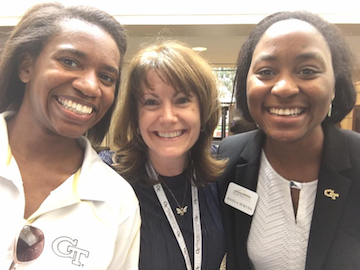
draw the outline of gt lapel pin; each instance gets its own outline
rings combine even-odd
[[[327,197],[331,198],[332,200],[336,200],[339,196],[339,194],[334,192],[334,190],[332,189],[328,189],[324,190],[324,195]]]

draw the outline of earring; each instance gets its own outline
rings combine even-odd
[[[332,101],[329,106],[329,110],[327,115],[330,119],[332,112],[332,108],[333,106]]]
[[[139,134],[141,134],[139,127],[137,127],[136,132]]]

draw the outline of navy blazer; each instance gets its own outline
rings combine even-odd
[[[316,198],[310,230],[305,270],[341,270],[360,269],[360,133],[340,129],[331,125],[325,125],[324,130],[324,143],[323,154],[320,168]],[[229,182],[234,182],[256,192],[262,147],[266,136],[261,130],[257,130],[228,137],[222,141],[219,147],[219,157],[226,157],[230,159],[224,174],[220,177],[218,182],[223,220],[228,242],[227,270],[246,270],[251,269],[247,249],[247,240],[252,220],[252,217],[224,203],[224,199]],[[332,189],[340,196],[334,200],[324,195],[325,189]]]

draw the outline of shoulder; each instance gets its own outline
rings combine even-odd
[[[347,147],[349,152],[350,157],[358,168],[360,168],[360,153],[359,155],[360,147],[360,133],[354,131],[346,130],[341,130],[341,132],[346,139],[347,143]]]
[[[103,202],[103,204],[98,204],[97,210],[101,212],[104,207],[112,214],[114,219],[118,219],[119,224],[138,213],[139,205],[138,199],[132,186],[119,174],[111,167],[106,164],[96,155],[92,161],[82,174],[83,174],[82,179],[83,187],[81,190],[81,197],[84,198],[88,197],[95,201]]]
[[[238,145],[239,144],[246,143],[250,138],[254,137],[257,132],[258,134],[258,130],[253,130],[255,131],[251,131],[233,135],[227,137],[221,141],[220,146],[224,148],[225,147],[234,146],[234,144]]]
[[[338,155],[341,154],[348,155],[360,161],[359,148],[360,150],[360,133],[354,131],[342,129],[331,125],[324,127],[325,135],[325,140],[324,145],[325,149],[329,155],[333,152],[335,154],[339,157]]]
[[[82,196],[97,199],[95,200],[104,201],[109,203],[116,207],[126,205],[130,207],[133,204],[134,209],[138,205],[135,193],[129,183],[112,168],[105,163],[92,148],[87,139],[86,141],[85,154],[82,166],[79,183]],[[81,143],[84,143],[83,138]]]
[[[326,125],[323,125],[323,127],[325,135],[326,138],[330,138],[330,140],[332,140],[344,138],[348,141],[355,144],[359,144],[360,142],[360,133],[350,130],[343,129],[330,124]]]
[[[322,162],[322,170],[325,171],[334,172],[338,173],[342,175],[346,178],[351,179],[360,184],[359,178],[360,172],[360,157],[359,153],[360,145],[360,134],[356,132],[348,130],[340,129],[332,125],[324,127],[324,135],[325,133],[324,144]]]
[[[244,149],[250,140],[254,139],[259,132],[258,130],[253,130],[255,131],[251,131],[234,135],[227,137],[220,142],[218,149],[218,154],[219,158],[231,158],[239,155]]]
[[[354,131],[341,129],[341,133],[346,137],[349,143],[356,145],[360,145],[360,133]]]
[[[86,174],[89,179],[93,179],[93,181],[98,183],[100,190],[105,189],[109,192],[109,195],[112,194],[113,188],[116,191],[115,196],[123,196],[128,197],[128,195],[132,194],[132,188],[130,184],[120,175],[111,167],[106,164],[98,155],[97,157],[96,152],[92,159],[88,163],[84,161],[83,168],[84,174]]]

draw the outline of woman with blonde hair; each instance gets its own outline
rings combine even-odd
[[[121,103],[114,117],[114,141],[116,151],[112,158],[114,168],[132,184],[140,203],[142,222],[141,232],[140,269],[219,269],[225,250],[224,233],[220,216],[216,186],[213,182],[223,171],[226,162],[214,158],[211,153],[213,134],[220,118],[220,104],[218,99],[217,82],[209,64],[199,55],[187,46],[178,42],[167,41],[145,48],[137,53],[130,64],[126,86],[121,95]]]

